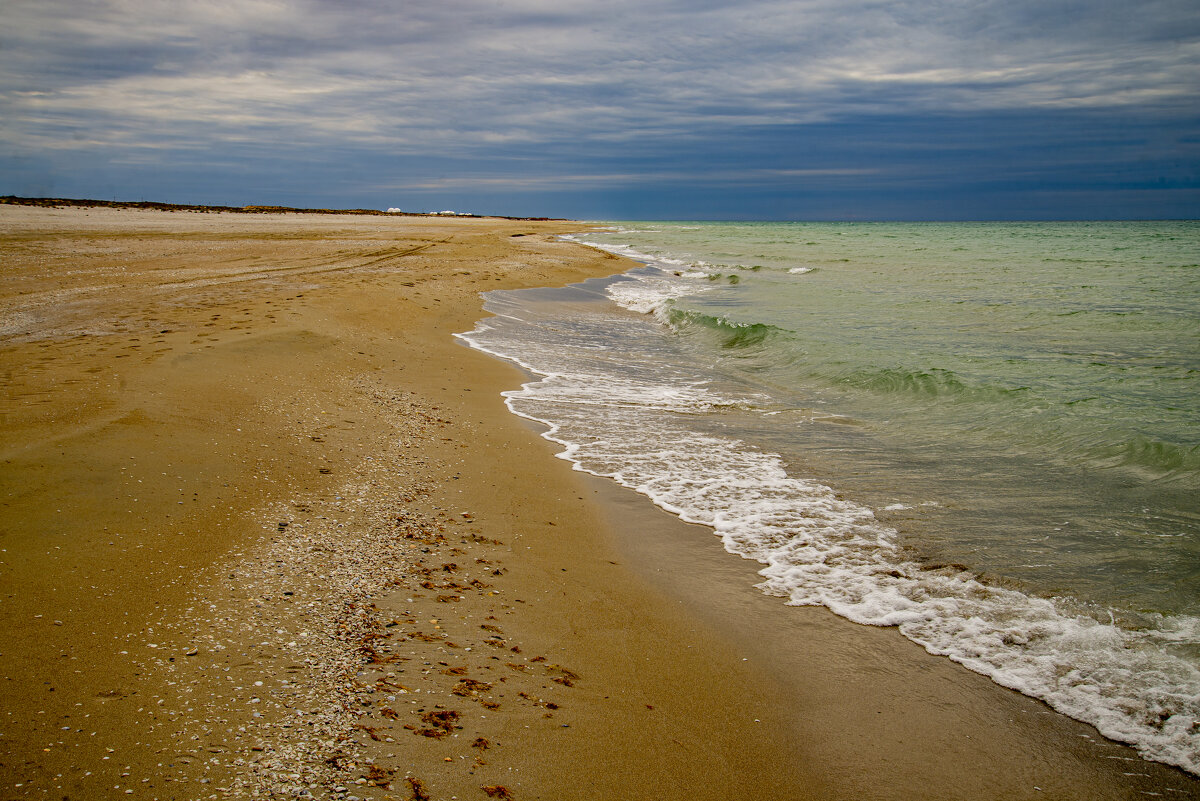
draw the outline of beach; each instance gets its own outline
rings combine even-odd
[[[891,629],[855,625],[820,608],[791,608],[753,588],[754,566],[724,552],[716,538],[654,508],[647,499],[571,469],[537,428],[508,412],[500,395],[527,380],[519,370],[456,341],[483,316],[481,292],[561,285],[626,271],[635,263],[557,237],[588,227],[567,221],[0,207],[0,371],[3,375],[0,492],[0,798],[618,798],[1069,798],[1200,797],[1196,779],[1101,737],[1094,730],[917,647]]]

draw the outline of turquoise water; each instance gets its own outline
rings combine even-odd
[[[858,623],[895,626],[916,642],[1138,746],[1145,755],[1200,772],[1200,223],[1136,223],[623,223],[575,238],[645,262],[627,275],[559,291],[491,294],[487,308],[499,314],[465,337],[476,346],[517,361],[542,377],[508,398],[514,412],[545,421],[581,469],[612,477],[687,519],[713,526],[729,550],[761,563],[762,589],[795,604],[821,604]]]
[[[678,333],[714,350],[715,368],[767,388],[777,400],[828,411],[867,430],[843,445],[905,474],[904,483],[861,481],[876,501],[929,483],[941,492],[970,492],[972,508],[985,502],[990,511],[943,512],[936,543],[941,556],[1038,583],[1043,590],[1071,589],[1090,599],[1158,612],[1200,613],[1200,227],[1190,223],[1033,223],[1029,224],[726,224],[686,225],[591,239],[685,259],[722,287],[669,305],[663,314]],[[1063,563],[1053,555],[1075,547],[1088,549]],[[788,451],[786,430],[766,437]],[[822,475],[839,487],[858,479]],[[999,542],[992,528],[1001,522],[1008,532]],[[1030,551],[1044,555],[1031,566]]]

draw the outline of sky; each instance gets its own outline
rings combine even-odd
[[[1200,217],[1200,9],[1195,0],[656,0],[336,0],[0,0],[0,194],[236,205],[371,208],[593,219],[1127,219]]]

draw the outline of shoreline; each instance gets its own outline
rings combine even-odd
[[[917,648],[893,631],[857,627],[822,610],[790,608],[752,588],[754,567],[725,553],[712,533],[670,518],[641,497],[572,470],[499,396],[521,383],[518,369],[453,341],[484,315],[478,293],[490,289],[559,285],[619,271],[629,262],[553,238],[581,224],[464,218],[176,215],[153,211],[0,207],[10,279],[3,295],[4,357],[3,608],[3,785],[11,796],[131,794],[137,797],[500,798],[909,798],[1121,798],[1164,787],[1173,797],[1199,797],[1196,780],[1101,739],[1094,731]]]
[[[318,208],[305,208],[269,205],[228,206],[197,204],[180,204],[155,201],[126,201],[73,198],[7,196],[0,196],[0,205],[11,205],[53,209],[99,209],[176,212],[243,214],[277,214],[336,215],[398,217],[444,217],[522,221],[574,222],[569,220],[540,217],[515,217],[466,213],[386,211],[370,208],[340,209]]]
[[[688,626],[591,548],[601,527],[574,474],[503,406],[499,392],[513,384],[517,371],[452,339],[482,316],[478,294],[485,289],[565,283],[619,270],[616,258],[553,240],[564,224],[367,218],[176,215],[140,211],[7,209],[3,208],[10,279],[6,287],[3,509],[3,707],[11,712],[0,734],[5,790],[15,797],[120,795],[173,798],[309,793],[317,797],[433,797],[484,797],[483,786],[527,798],[568,788],[658,793],[666,777],[706,798],[730,793],[743,781],[770,794],[768,760],[785,756],[771,745],[720,775],[695,768],[696,754],[735,764],[750,720],[733,725],[722,710],[743,705],[752,676],[728,688],[709,662],[722,646],[678,634]],[[669,726],[649,708],[674,685],[705,691],[718,705],[700,726]],[[634,765],[597,764],[594,754],[628,727],[628,744],[609,753]],[[600,576],[604,585],[580,596],[575,568]],[[643,676],[645,656],[670,654],[671,664]],[[771,719],[764,691],[756,703],[760,719]]]

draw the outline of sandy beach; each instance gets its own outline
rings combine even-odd
[[[563,284],[623,271],[633,264],[555,237],[586,227],[572,222],[333,215],[218,213],[0,206],[0,598],[0,798],[645,799],[1035,799],[1200,798],[1200,781],[1153,762],[1034,701],[924,652],[891,630],[855,626],[817,608],[790,608],[754,589],[754,565],[725,553],[711,533],[661,513],[640,497],[571,470],[537,431],[505,410],[500,393],[520,385],[522,373],[453,339],[483,316],[480,292]]]

